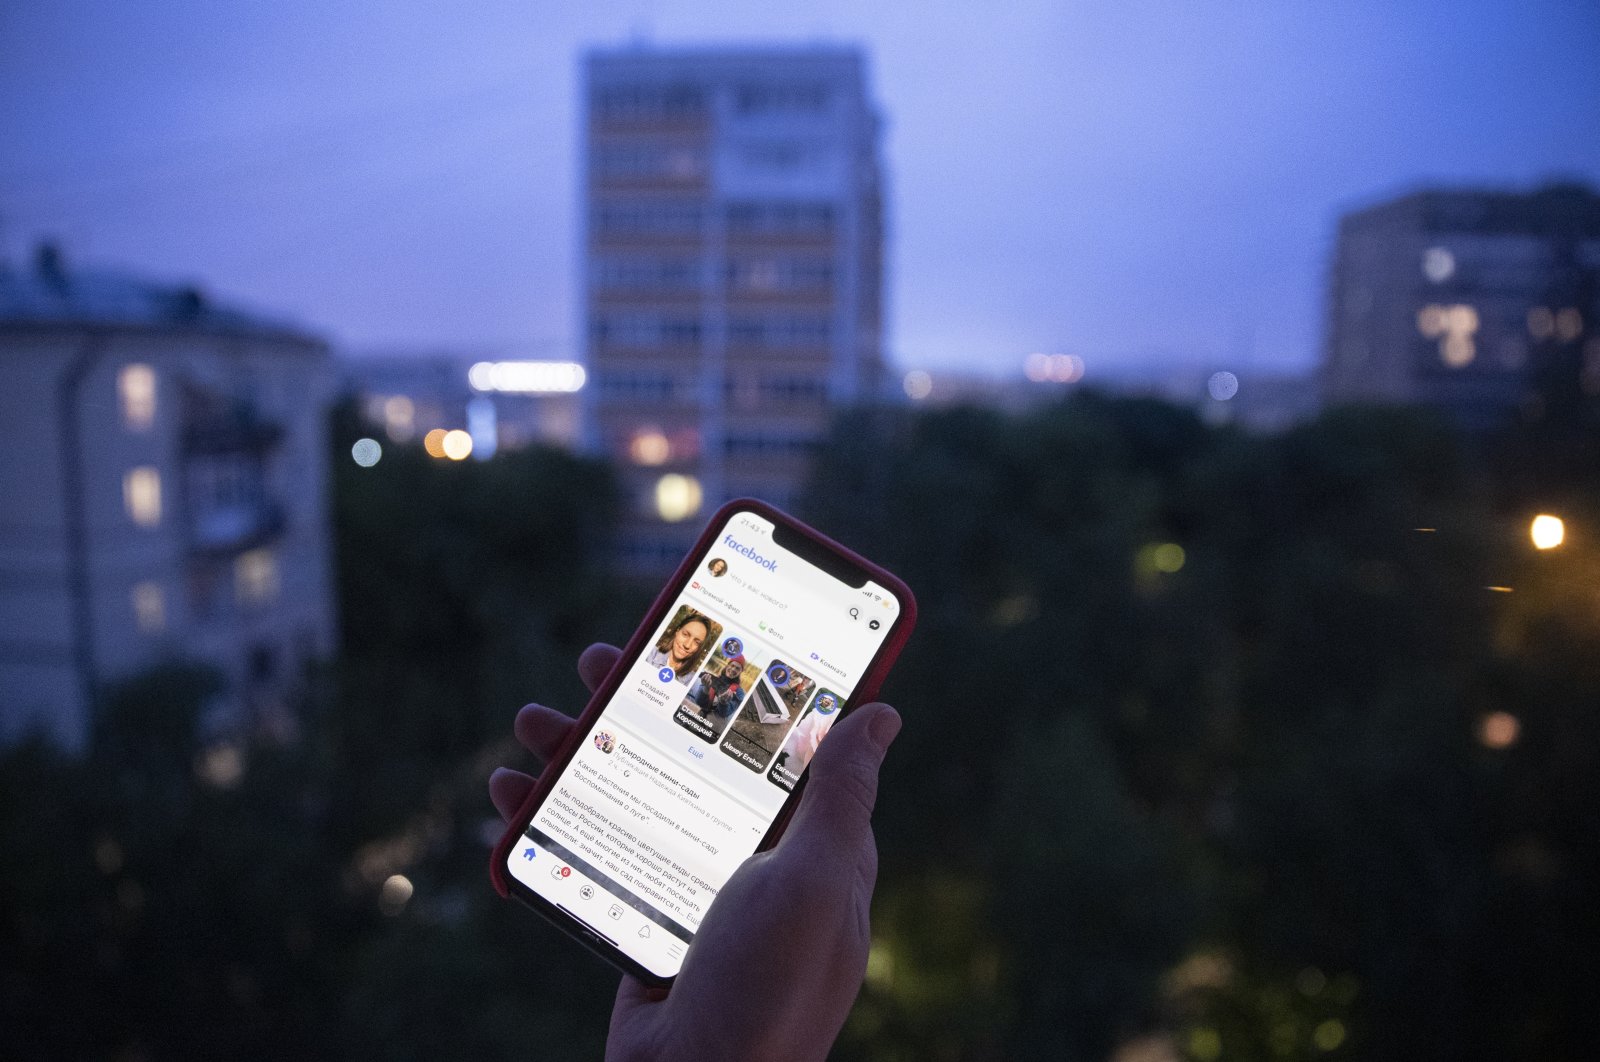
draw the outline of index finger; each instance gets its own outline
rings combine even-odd
[[[580,677],[592,694],[597,689],[620,660],[621,651],[614,646],[604,643],[591,644],[581,655],[578,664]]]

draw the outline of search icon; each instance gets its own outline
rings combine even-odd
[[[859,620],[860,614],[859,609],[855,607],[851,607],[848,611],[852,619]]]

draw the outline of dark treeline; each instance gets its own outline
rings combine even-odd
[[[842,1059],[1133,1059],[1586,1058],[1598,1030],[1590,1000],[1600,957],[1600,486],[1589,432],[1529,431],[1469,441],[1421,414],[1340,410],[1280,436],[1255,437],[1156,402],[1079,397],[1031,412],[882,410],[847,413],[819,460],[802,516],[905,576],[921,602],[921,626],[885,692],[907,721],[884,772],[878,816],[882,865],[869,981],[836,1053]],[[572,664],[585,643],[625,638],[654,588],[618,583],[603,560],[617,501],[603,465],[538,449],[455,465],[393,447],[376,468],[359,470],[346,457],[357,426],[344,410],[333,431],[342,657],[306,680],[297,726],[218,731],[208,713],[215,683],[180,663],[108,693],[88,753],[76,761],[30,745],[0,758],[0,1037],[13,1058],[339,1057],[401,1059],[599,1056],[615,977],[487,887],[487,843],[499,831],[484,789],[493,765],[531,766],[508,736],[515,707],[535,697],[572,711],[584,701]],[[1546,508],[1567,517],[1568,543],[1545,554],[1528,544],[1528,518]]]

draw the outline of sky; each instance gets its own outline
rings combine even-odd
[[[725,0],[326,3],[322,0],[10,1],[0,6],[0,261],[20,265],[40,238],[57,239],[74,264],[129,269],[306,323],[346,351],[454,351],[477,356],[570,357],[579,355],[579,60],[585,48],[629,44],[857,43],[866,48],[885,129],[889,219],[888,355],[896,366],[1015,374],[1030,351],[1080,354],[1091,368],[1181,361],[1257,370],[1306,369],[1318,358],[1328,257],[1339,213],[1426,185],[1528,189],[1553,178],[1600,183],[1600,5],[1591,0],[992,0],[985,4],[816,1],[756,5]]]

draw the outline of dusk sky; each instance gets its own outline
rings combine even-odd
[[[961,366],[1013,374],[1029,351],[1077,353],[1094,365],[1162,359],[1297,369],[1318,356],[1326,259],[1339,212],[1429,183],[1526,189],[1553,177],[1600,183],[1600,5],[1591,0],[999,1],[985,4],[656,2],[388,3],[12,0],[0,6],[0,259],[18,266],[38,238],[57,237],[77,264],[127,268],[300,320],[348,350],[445,350],[511,356],[577,355],[579,58],[586,46],[859,42],[871,56],[874,92],[888,124],[890,357],[900,368]]]

